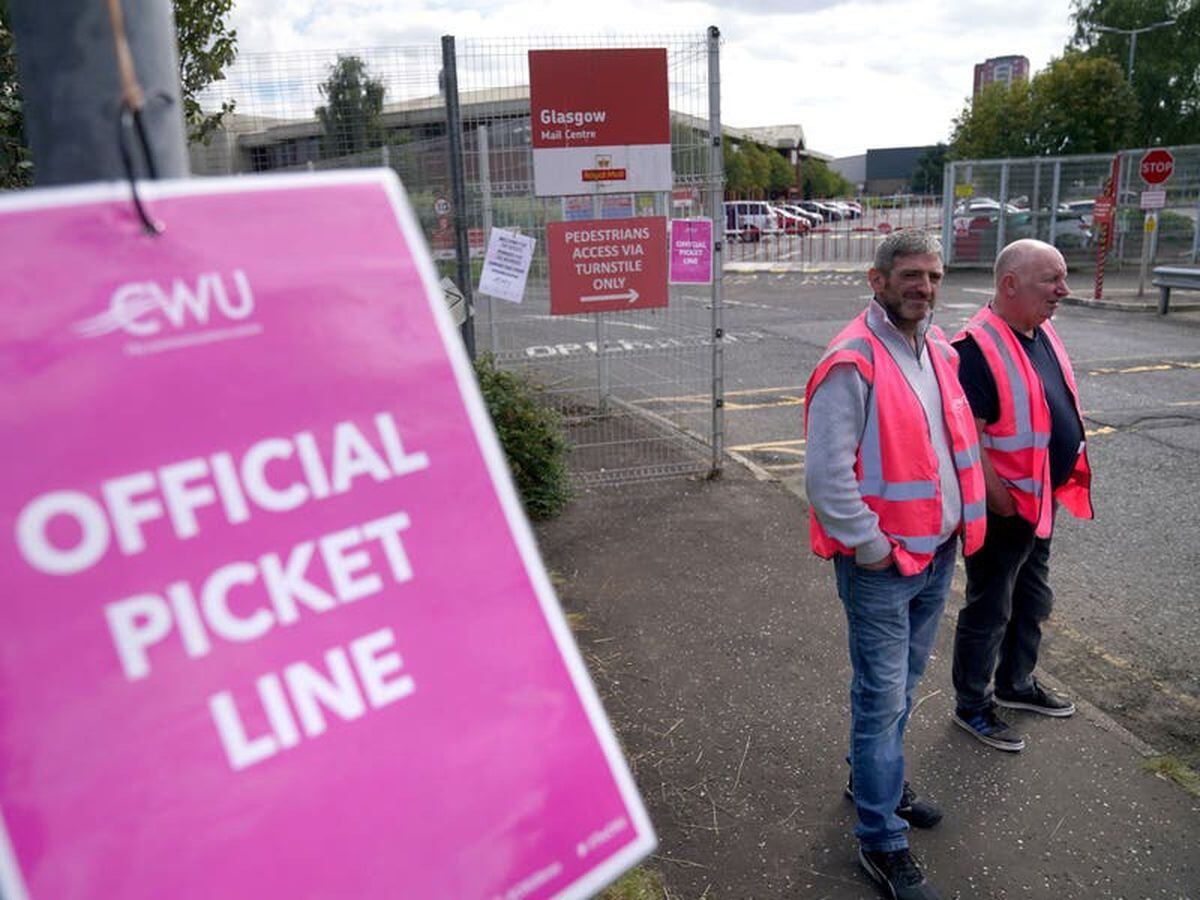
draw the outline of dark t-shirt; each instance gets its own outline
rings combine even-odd
[[[1052,484],[1056,488],[1064,483],[1074,467],[1085,432],[1052,346],[1040,326],[1031,339],[1014,330],[1014,334],[1029,358],[1042,383],[1051,416],[1051,432],[1049,444],[1049,456]],[[996,384],[982,352],[972,337],[967,336],[953,344],[960,354],[959,378],[975,417],[992,424],[999,418],[999,404]]]

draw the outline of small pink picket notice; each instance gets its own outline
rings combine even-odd
[[[143,184],[149,210],[167,229],[146,236],[121,184],[27,192],[0,197],[0,433],[7,459],[0,485],[0,614],[0,892],[6,899],[66,897],[178,898],[313,897],[527,898],[588,896],[653,849],[654,833],[550,587],[407,200],[390,172],[342,173]]]
[[[673,284],[708,284],[712,282],[713,243],[712,238],[712,220],[707,218],[690,218],[686,219],[672,219],[670,223],[670,260],[669,281]]]

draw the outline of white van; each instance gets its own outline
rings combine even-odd
[[[775,234],[779,229],[778,217],[775,210],[765,201],[739,200],[741,201],[725,201],[724,206],[726,223],[725,228],[727,241],[736,238],[744,241],[757,241],[765,234]]]

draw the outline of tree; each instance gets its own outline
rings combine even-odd
[[[830,169],[824,161],[811,157],[804,160],[802,164],[801,189],[806,199],[835,197],[852,194],[854,186],[840,174]]]
[[[23,133],[22,99],[16,71],[16,62],[6,0],[0,0],[0,189],[24,187],[32,183],[32,165]]]
[[[173,0],[180,71],[183,112],[191,140],[207,140],[226,114],[234,109],[234,101],[225,101],[217,111],[204,113],[197,99],[198,95],[213,82],[223,78],[223,70],[235,60],[237,49],[237,32],[227,28],[227,20],[234,0]],[[0,189],[20,188],[32,184],[32,164],[24,134],[22,101],[7,0],[0,0]]]
[[[1122,29],[1134,29],[1175,18],[1175,24],[1138,35],[1131,86],[1137,98],[1137,118],[1130,140],[1133,145],[1183,144],[1200,142],[1200,0],[1073,0],[1075,29],[1070,45],[1090,57],[1108,59],[1116,63],[1123,74],[1127,73],[1130,42],[1129,35],[1099,31],[1099,25]]]
[[[237,33],[227,27],[227,20],[233,6],[233,0],[173,0],[173,4],[180,72],[182,103],[190,141],[207,143],[226,115],[234,111],[235,101],[226,99],[216,111],[205,113],[196,97],[214,81],[224,79],[223,71],[234,62],[237,54]]]
[[[366,64],[360,57],[352,55],[344,56],[339,55],[336,63],[331,66],[329,78],[319,87],[326,104],[316,109],[315,113],[325,132],[322,152],[326,158],[356,153],[379,146],[383,143],[383,129],[380,121],[386,87],[382,82],[369,76]]]
[[[1127,145],[1136,122],[1138,103],[1119,69],[1111,61],[1069,51],[1033,77],[1032,82],[996,83],[985,86],[955,120],[949,155],[956,159],[980,159],[1109,152]]]
[[[777,152],[769,152],[768,192],[773,197],[783,195],[796,183],[796,171],[784,156]]]
[[[953,132],[950,144],[950,155],[956,159],[973,159],[1019,157],[1029,155],[1029,135],[1032,129],[1030,85],[1024,81],[1014,81],[1011,86],[1001,83],[987,84],[972,101],[968,100],[962,112],[953,121]]]
[[[1047,68],[1034,77],[1031,104],[1031,130],[1027,140],[1032,153],[1038,155],[1056,155],[1102,153],[1128,146],[1135,132],[1139,104],[1121,69],[1109,59],[1087,57],[1069,50],[1061,59],[1052,60]]]
[[[944,168],[949,148],[947,144],[940,142],[934,146],[927,148],[917,161],[910,182],[910,189],[913,193],[941,195],[943,188],[943,180]]]

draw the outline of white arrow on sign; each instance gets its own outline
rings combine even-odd
[[[631,288],[626,292],[615,294],[584,296],[580,297],[580,303],[611,301],[618,300],[626,300],[632,304],[639,298],[639,294],[635,289]]]

